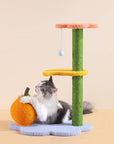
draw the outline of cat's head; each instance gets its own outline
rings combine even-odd
[[[40,82],[39,84],[35,86],[35,89],[36,93],[42,95],[42,97],[48,99],[52,97],[54,93],[55,95],[57,91],[57,89],[54,84],[53,81],[52,76],[50,76],[49,80],[45,80]]]

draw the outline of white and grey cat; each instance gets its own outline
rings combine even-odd
[[[37,116],[37,120],[35,122],[48,124],[63,123],[71,119],[72,119],[72,111],[71,107],[68,103],[61,101],[57,100],[57,89],[54,84],[51,76],[48,80],[41,81],[37,86],[35,86],[36,95],[30,97],[26,96],[22,97],[21,99],[21,103],[30,103],[32,105],[36,112]],[[92,107],[92,105],[91,104],[87,102],[83,102],[83,113],[91,113]]]

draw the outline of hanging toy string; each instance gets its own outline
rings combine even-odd
[[[63,49],[63,45],[62,34],[62,27],[60,30],[60,45],[59,56],[63,56],[64,55],[64,51],[61,49]]]

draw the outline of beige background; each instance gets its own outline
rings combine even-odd
[[[64,68],[72,66],[72,51],[71,30],[63,30],[63,39],[65,55],[62,57],[58,56],[59,45],[59,41],[58,36],[59,30],[54,28],[56,23],[73,22],[93,22],[100,24],[100,29],[88,29],[84,30],[84,68],[89,69],[89,75],[84,78],[84,99],[89,101],[94,104],[96,109],[114,109],[114,97],[113,93],[114,89],[114,67],[113,65],[114,57],[114,1],[112,0],[72,0],[5,0],[0,0],[0,109],[8,109],[13,101],[19,94],[23,93],[24,90],[28,85],[31,89],[31,94],[34,94],[34,87],[39,81],[48,78],[42,76],[42,71],[46,69],[53,68]],[[72,94],[71,96],[72,91],[71,84],[72,84],[71,77],[54,77],[55,83],[59,90],[58,93],[58,98],[67,101],[71,104]]]

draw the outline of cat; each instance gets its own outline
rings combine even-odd
[[[67,122],[67,121],[72,119],[72,110],[71,106],[67,103],[63,101],[57,100],[57,89],[54,84],[53,81],[52,76],[50,76],[49,80],[45,80],[40,82],[39,84],[35,86],[36,95],[30,97],[26,96],[22,97],[20,101],[22,103],[30,103],[32,105],[36,112],[37,116],[37,120],[35,122],[39,123],[48,124],[54,124],[63,123]],[[83,112],[84,114],[93,112],[92,111],[92,105],[88,102],[84,101],[86,102],[83,102]]]

